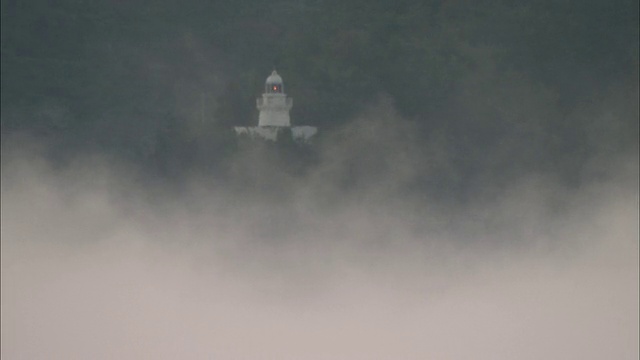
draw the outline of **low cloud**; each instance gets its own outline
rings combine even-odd
[[[590,179],[570,188],[549,174],[525,174],[497,191],[477,194],[463,202],[437,201],[435,195],[415,189],[418,181],[447,167],[446,140],[433,135],[433,151],[426,151],[408,122],[403,122],[388,106],[375,110],[321,142],[317,164],[303,174],[285,173],[282,159],[251,148],[238,154],[235,177],[254,171],[253,187],[239,188],[207,178],[193,178],[182,192],[153,185],[132,169],[99,156],[79,158],[74,163],[55,167],[43,159],[39,146],[26,147],[23,140],[2,161],[2,357],[8,359],[427,359],[538,359],[542,358],[629,359],[638,358],[638,156],[619,156],[598,167],[608,176]],[[357,125],[370,120],[366,131]],[[414,167],[415,162],[431,164],[422,168]]]

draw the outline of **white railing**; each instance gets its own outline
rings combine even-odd
[[[257,108],[260,109],[267,106],[274,108],[291,108],[293,104],[293,98],[257,98],[256,101]]]

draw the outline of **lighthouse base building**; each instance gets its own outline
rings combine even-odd
[[[278,73],[274,70],[270,76],[266,79],[265,86],[265,91],[262,95],[262,97],[257,99],[256,105],[259,112],[258,126],[254,127],[234,127],[235,131],[238,136],[247,136],[251,138],[261,138],[266,140],[277,141],[282,135],[291,136],[294,141],[301,143],[308,143],[317,132],[317,128],[310,126],[291,126],[290,117],[289,113],[293,105],[293,99],[287,97],[284,91],[284,85],[282,79]]]

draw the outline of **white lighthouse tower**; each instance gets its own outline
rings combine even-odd
[[[258,126],[263,127],[269,126],[286,127],[290,127],[290,118],[289,113],[293,104],[292,98],[288,98],[284,91],[284,85],[282,79],[278,73],[274,70],[266,80],[265,85],[265,91],[262,95],[262,98],[257,98],[257,108],[260,112]]]
[[[260,138],[277,142],[279,134],[289,133],[294,141],[306,143],[317,133],[317,128],[312,126],[295,126],[291,127],[290,115],[289,114],[293,104],[292,98],[288,98],[284,91],[284,85],[281,76],[274,70],[265,82],[265,91],[262,95],[262,97],[257,99],[256,106],[259,111],[258,126],[250,127],[234,127],[235,131],[238,136],[247,136],[253,139]]]

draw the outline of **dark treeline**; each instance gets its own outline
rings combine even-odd
[[[291,114],[294,123],[318,126],[326,133],[339,128],[383,97],[400,117],[411,123],[426,144],[436,140],[446,144],[452,169],[442,181],[449,183],[475,177],[507,176],[524,170],[555,171],[569,179],[579,173],[585,160],[600,152],[614,155],[636,147],[638,131],[638,0],[586,1],[552,0],[519,1],[507,0],[287,0],[185,1],[169,0],[2,0],[2,136],[28,131],[52,144],[52,155],[61,158],[82,151],[110,153],[161,174],[181,174],[195,168],[217,170],[237,149],[230,126],[256,124],[255,97],[261,93],[263,82],[274,66],[284,77],[286,89],[296,102]]]

